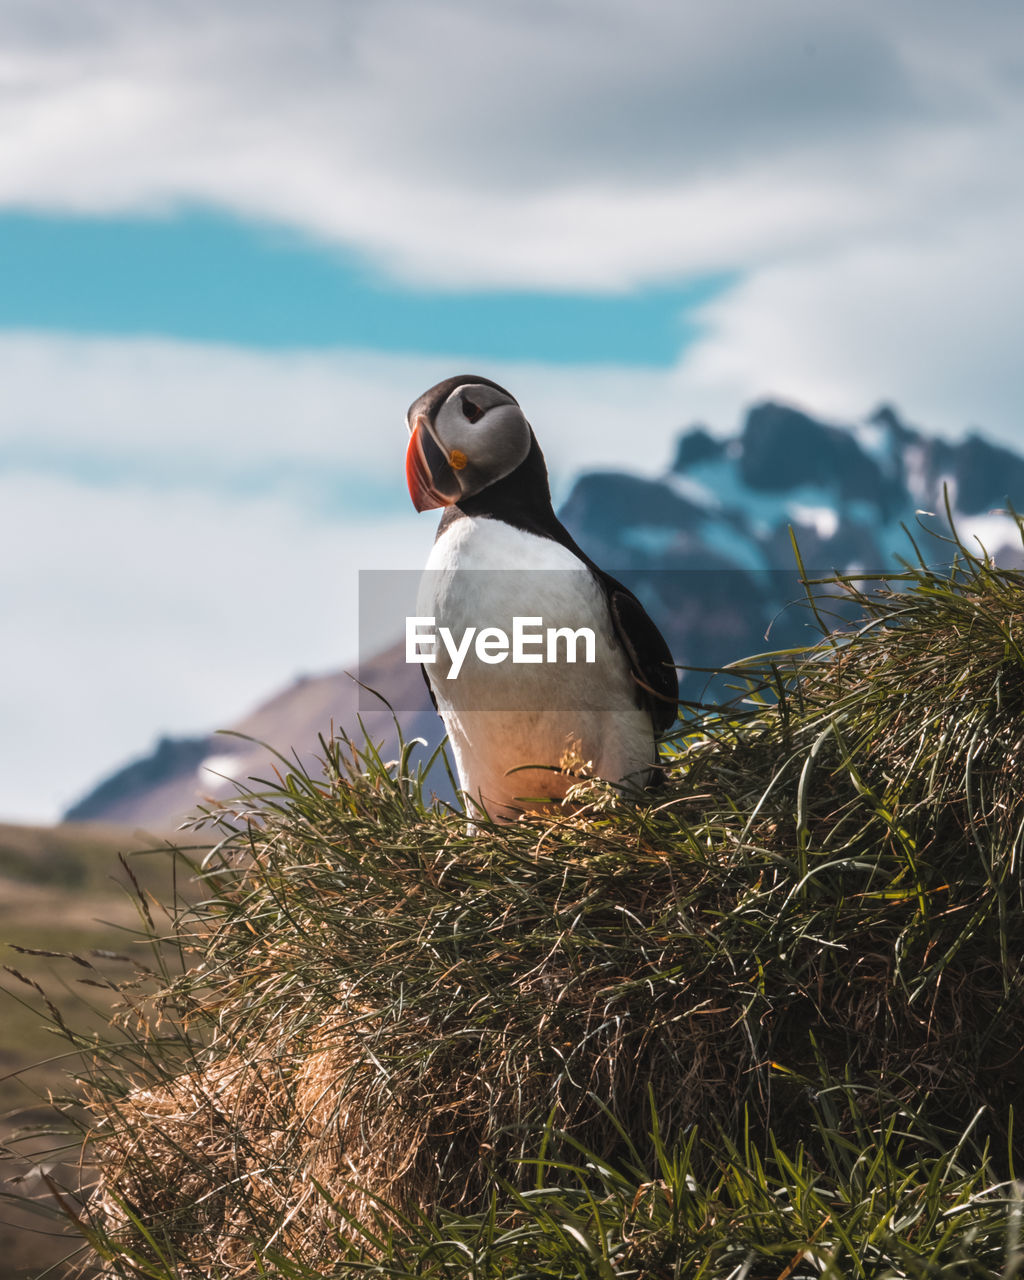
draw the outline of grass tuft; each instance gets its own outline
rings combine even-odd
[[[117,1037],[92,1049],[90,1155],[103,1176],[81,1224],[110,1274],[154,1277],[274,1275],[702,1277],[1011,1276],[1020,1274],[1021,1140],[1013,1125],[1023,1034],[1024,578],[956,544],[952,570],[916,563],[885,579],[831,578],[816,605],[823,616],[840,595],[859,623],[811,648],[733,666],[736,703],[683,721],[670,748],[666,785],[637,803],[594,781],[579,786],[574,811],[467,831],[464,816],[430,803],[410,745],[393,762],[344,738],[323,743],[323,777],[290,765],[199,824],[216,845],[195,868],[202,901],[179,913],[171,933],[185,972],[151,970],[125,995]]]

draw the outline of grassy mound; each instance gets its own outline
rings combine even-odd
[[[395,762],[338,742],[326,746],[327,782],[296,771],[217,818],[223,839],[202,867],[208,899],[177,925],[192,964],[155,996],[132,995],[119,1044],[95,1049],[93,1155],[105,1177],[82,1225],[118,1274],[229,1276],[260,1266],[277,1274],[705,1276],[1016,1275],[1013,1195],[998,1188],[1022,1153],[1012,1126],[1024,1026],[1020,852],[1024,829],[1024,577],[962,554],[951,576],[919,567],[881,584],[834,583],[863,614],[859,631],[735,672],[748,691],[733,713],[691,721],[678,738],[666,788],[638,807],[596,781],[580,783],[573,813],[466,833],[464,817],[429,807],[407,751]]]

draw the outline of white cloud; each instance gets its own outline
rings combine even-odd
[[[335,467],[337,482],[343,489],[347,475],[376,471],[402,456],[406,404],[441,374],[435,361],[389,357],[360,352],[280,354],[157,339],[112,339],[14,332],[0,334],[0,440],[7,449],[48,450],[53,461],[59,451],[73,463],[83,455],[122,467],[138,464],[185,472],[196,486],[208,480],[226,488],[249,472],[268,468]]]
[[[280,221],[365,250],[394,271],[444,284],[614,287],[722,265],[743,267],[846,242],[851,235],[896,234],[920,223],[951,223],[981,203],[1021,204],[1022,171],[1013,161],[1024,108],[1024,79],[1013,57],[1024,33],[1024,11],[1002,0],[968,8],[950,1],[929,5],[926,23],[918,6],[823,6],[814,0],[669,4],[584,0],[480,6],[467,0],[384,0],[370,7],[303,0],[284,8],[270,3],[81,0],[72,10],[58,0],[0,1],[0,203],[19,206],[100,211],[154,209],[197,200]]]
[[[549,366],[538,363],[474,359],[466,354],[430,358],[348,351],[273,353],[168,340],[99,338],[33,333],[0,333],[0,450],[10,459],[79,477],[89,475],[222,493],[272,492],[340,514],[404,509],[407,503],[403,469],[406,407],[434,382],[464,369],[494,378],[517,395],[534,424],[557,482],[563,484],[583,466],[626,464],[643,471],[661,470],[683,400],[675,371],[608,366]]]
[[[815,411],[848,418],[861,415],[883,399],[892,401],[929,430],[956,435],[972,425],[1012,446],[1024,447],[1024,398],[1021,391],[1020,335],[1024,328],[1024,244],[1014,228],[997,216],[966,220],[955,235],[923,232],[913,241],[859,243],[844,252],[757,270],[733,291],[703,308],[704,338],[686,354],[681,373],[693,404],[742,404],[772,394],[802,402]]]

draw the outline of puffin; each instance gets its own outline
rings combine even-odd
[[[546,463],[532,428],[515,397],[498,383],[477,374],[452,375],[424,392],[408,409],[407,483],[415,510],[444,509],[417,596],[417,654],[434,706],[444,722],[469,813],[502,823],[559,805],[580,777],[597,777],[628,791],[656,785],[660,778],[658,742],[676,721],[679,681],[668,644],[633,592],[599,567],[581,549],[553,511]],[[520,628],[520,646],[507,639]]]

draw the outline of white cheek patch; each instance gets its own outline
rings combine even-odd
[[[463,410],[462,389],[452,395],[439,411],[435,423],[435,437],[452,469],[457,472],[468,469],[488,483],[509,473],[527,456],[530,444],[530,430],[520,408],[515,404],[502,400],[492,401],[493,392],[481,386],[479,393],[481,416],[475,421],[469,421]]]
[[[489,483],[508,475],[526,458],[530,447],[530,429],[519,409],[511,405],[500,405],[491,410],[477,423],[469,427],[472,437],[465,450],[475,471]]]

